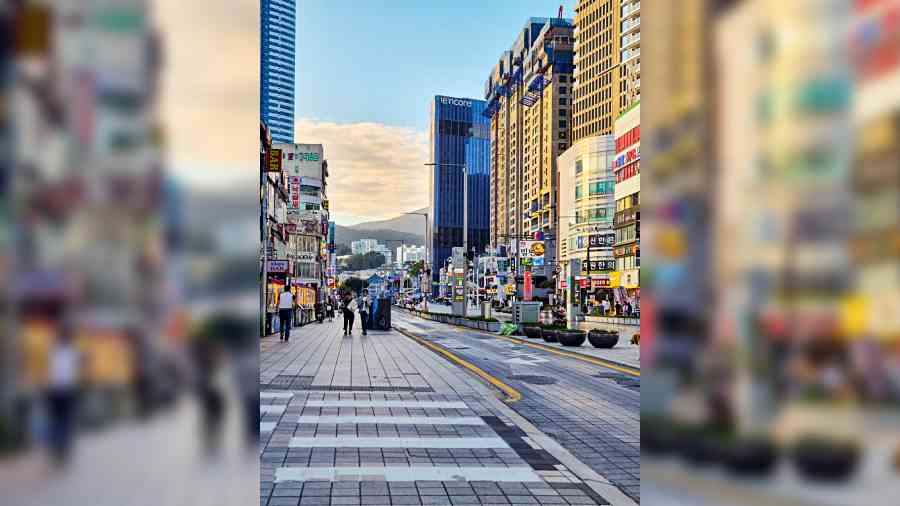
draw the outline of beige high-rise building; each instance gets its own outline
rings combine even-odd
[[[554,261],[558,197],[557,156],[571,145],[571,112],[574,38],[572,21],[560,18],[531,18],[523,27],[510,50],[503,53],[486,82],[485,95],[488,105],[485,113],[491,117],[491,243],[496,246],[510,245],[539,231],[545,234],[548,266]],[[542,268],[534,268],[533,272],[537,277],[549,273]]]
[[[575,72],[573,128],[573,143],[585,137],[612,134],[615,120],[626,105],[622,91],[627,84],[621,77],[621,54],[623,4],[640,3],[629,0],[578,0],[575,9]],[[639,34],[639,25],[636,29]]]

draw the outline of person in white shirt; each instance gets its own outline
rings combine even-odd
[[[78,389],[80,384],[82,365],[82,356],[73,339],[73,330],[69,324],[63,324],[56,342],[49,352],[48,363],[47,401],[51,427],[50,442],[51,453],[58,464],[65,464],[68,460],[72,446]]]
[[[280,341],[288,342],[290,337],[290,327],[291,329],[294,301],[293,295],[286,285],[284,291],[280,294],[278,308],[279,308],[280,330]]]

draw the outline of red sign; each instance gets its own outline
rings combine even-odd
[[[592,282],[592,288],[604,288],[609,287],[609,279],[593,279]]]
[[[523,297],[525,301],[531,301],[533,293],[532,278],[532,274],[529,270],[524,273],[524,292]]]
[[[586,279],[580,279],[579,278],[578,283],[581,288],[587,288],[589,284],[589,280],[585,278]]]

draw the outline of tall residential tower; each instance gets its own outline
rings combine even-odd
[[[262,121],[269,127],[273,143],[294,143],[295,68],[296,0],[261,0],[261,25],[260,112]]]
[[[540,231],[545,238],[549,265],[554,261],[558,195],[557,156],[571,145],[571,113],[574,35],[572,21],[560,18],[530,18],[520,31],[512,47],[501,56],[486,82],[485,95],[488,103],[486,113],[491,117],[491,241],[495,246],[512,245],[522,239],[531,238]],[[545,276],[545,272],[533,272],[537,276]]]
[[[573,143],[585,137],[612,134],[615,120],[624,106],[621,90],[624,85],[621,79],[620,57],[622,4],[628,0],[577,0],[574,22],[576,33],[575,56],[576,70],[575,74],[576,84],[574,88]]]

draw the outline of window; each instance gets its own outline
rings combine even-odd
[[[293,160],[294,158],[294,153],[288,153],[288,160]]]
[[[560,86],[559,89],[559,93],[562,94],[567,94],[568,92],[567,87],[563,86]]]
[[[566,75],[562,75],[558,76],[559,83],[566,83],[567,81],[568,80]]]
[[[583,169],[582,160],[576,160],[575,165],[575,174],[581,174]]]
[[[559,100],[559,105],[562,106],[567,105],[567,98],[565,97],[560,97]]]
[[[562,129],[563,128],[567,128],[567,121],[563,119],[560,119],[558,123],[558,127]]]

